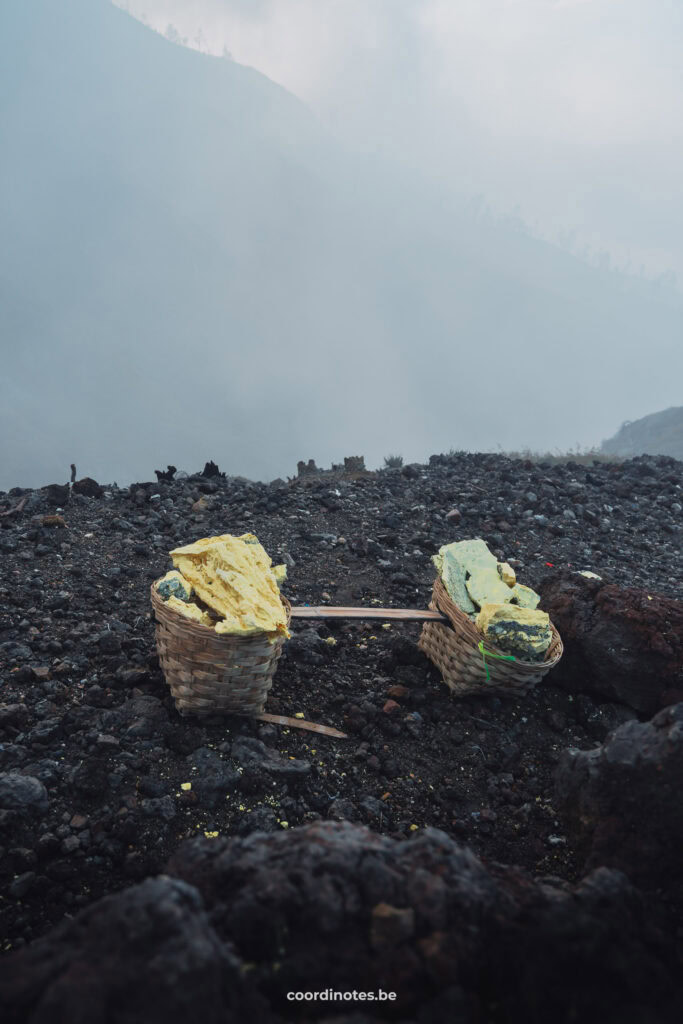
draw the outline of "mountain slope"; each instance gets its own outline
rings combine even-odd
[[[631,457],[644,454],[667,455],[683,461],[683,407],[673,407],[662,411],[651,414],[635,421],[624,423],[613,437],[602,442],[602,450],[606,453]]]
[[[0,334],[3,374],[0,380],[0,431],[8,441],[0,474],[0,487],[37,485],[63,476],[71,460],[90,475],[123,483],[169,461],[191,470],[213,456],[231,472],[265,478],[287,473],[302,455],[326,463],[358,450],[374,462],[393,449],[412,459],[433,449],[533,445],[545,448],[605,435],[609,423],[653,400],[668,403],[682,358],[678,343],[681,308],[676,297],[659,297],[641,283],[600,271],[506,226],[476,218],[448,197],[427,194],[406,170],[342,152],[296,99],[254,71],[173,45],[103,0],[24,0],[0,8]]]

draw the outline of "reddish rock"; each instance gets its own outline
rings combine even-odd
[[[409,695],[411,691],[408,687],[401,684],[394,684],[387,691],[387,693],[390,698],[403,698]]]
[[[387,700],[382,709],[384,713],[390,713],[401,707],[395,700],[391,700]]]
[[[62,516],[54,514],[56,515],[45,515],[40,520],[42,526],[47,527],[66,528],[66,523]]]
[[[683,698],[683,603],[645,590],[620,587],[598,579],[588,579],[576,573],[561,572],[545,578],[538,588],[541,598],[540,607],[547,612],[562,636],[565,650],[563,658],[552,674],[552,681],[571,691],[586,692],[601,699],[622,701],[641,712],[651,714],[665,706]]]

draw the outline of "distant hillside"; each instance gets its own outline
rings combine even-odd
[[[66,480],[70,462],[90,476],[124,484],[170,462],[189,470],[213,457],[231,474],[269,480],[306,458],[328,465],[357,450],[374,466],[391,450],[413,461],[435,450],[533,447],[544,450],[601,437],[644,399],[666,406],[683,374],[680,299],[638,281],[596,268],[509,225],[480,218],[453,197],[440,195],[397,165],[343,151],[299,100],[251,69],[172,44],[104,0],[8,0],[0,5],[0,477],[0,489]]]
[[[645,454],[667,455],[683,461],[683,406],[671,408],[645,416],[635,421],[624,423],[614,437],[602,443],[602,452],[629,457]]]

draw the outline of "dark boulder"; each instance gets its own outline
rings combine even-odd
[[[93,478],[85,477],[74,482],[72,486],[73,493],[81,495],[90,498],[100,498],[105,491]]]
[[[544,579],[538,588],[541,598],[540,607],[549,613],[564,642],[564,656],[552,674],[552,682],[569,690],[589,693],[601,699],[622,701],[642,713],[651,714],[665,706],[683,698],[683,603],[645,590],[619,587],[599,579],[589,579],[577,573],[558,573]]]
[[[40,780],[32,776],[13,771],[5,773],[0,773],[0,809],[14,811],[24,814],[46,814],[48,807],[48,796],[46,788]]]
[[[399,1020],[437,1020],[441,1001],[461,1007],[458,1021],[526,1021],[530,1024],[588,1019],[612,1022],[676,1019],[673,1004],[675,967],[637,892],[622,874],[602,868],[575,886],[548,878],[539,883],[517,868],[485,867],[475,855],[436,829],[428,829],[415,839],[397,842],[348,823],[320,822],[304,828],[243,839],[192,840],[182,846],[167,866],[168,873],[198,885],[219,934],[261,977],[274,1008],[284,1006],[287,991],[337,989],[396,991]]]
[[[256,833],[244,838],[190,840],[173,856],[165,874],[102,900],[0,964],[0,981],[7,1024],[67,1021],[71,1024],[182,1023],[199,1014],[203,1024],[224,1024],[251,1019],[276,1024],[286,1020],[374,1020],[483,1022],[541,1024],[599,1019],[604,1024],[664,1024],[681,1018],[672,944],[623,874],[602,868],[574,886],[549,877],[537,882],[517,868],[485,867],[477,857],[437,830],[427,830],[418,838],[400,843],[351,825],[326,822],[288,832]],[[373,991],[396,992],[391,1007],[328,1002],[295,1014],[287,993]]]
[[[53,1024],[56,1020],[77,1024],[111,1024],[172,1024],[193,1019],[200,1007],[202,1024],[230,1024],[247,1018],[258,1020],[265,1007],[245,990],[237,961],[211,927],[196,889],[182,882],[162,877],[149,880],[98,902],[23,951],[5,959],[0,966],[0,987],[3,993],[4,1024]]]
[[[47,498],[49,503],[56,506],[63,506],[69,501],[70,493],[68,484],[63,485],[55,484],[51,484],[42,488],[42,492]]]
[[[571,749],[564,752],[556,772],[557,799],[565,808],[571,827],[584,851],[588,870],[601,864],[616,867],[644,886],[657,887],[670,881],[683,882],[683,804],[680,793],[683,776],[683,702],[660,711],[650,722],[630,721],[613,731],[602,745],[590,751]]]

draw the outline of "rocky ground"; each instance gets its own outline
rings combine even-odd
[[[623,463],[550,466],[486,455],[450,455],[380,473],[314,473],[268,484],[199,475],[120,488],[87,484],[0,495],[0,625],[0,857],[2,929],[12,1020],[106,1019],[96,999],[74,1018],[71,990],[82,991],[85,969],[121,1008],[117,1021],[181,1019],[202,992],[208,1020],[342,1020],[340,1006],[306,1011],[287,1004],[286,988],[373,987],[373,977],[395,986],[402,999],[380,1011],[401,1020],[575,1020],[599,1005],[601,1021],[676,1020],[682,900],[680,778],[683,769],[682,464],[670,458],[641,457]],[[267,710],[337,727],[348,735],[342,740],[239,718],[202,720],[179,718],[158,666],[149,596],[150,583],[170,568],[169,549],[210,534],[255,532],[273,558],[290,566],[284,591],[294,604],[427,607],[434,571],[429,557],[445,542],[479,536],[516,568],[520,581],[538,589],[566,644],[563,661],[530,696],[514,700],[485,693],[456,701],[416,646],[419,625],[375,622],[298,623],[279,664]],[[154,996],[145,1010],[117,990],[136,973],[107,929],[106,921],[147,960],[157,948],[158,986],[183,960],[185,994]],[[354,1022],[377,1017],[355,1005]],[[579,578],[576,570],[592,570],[601,580]]]

